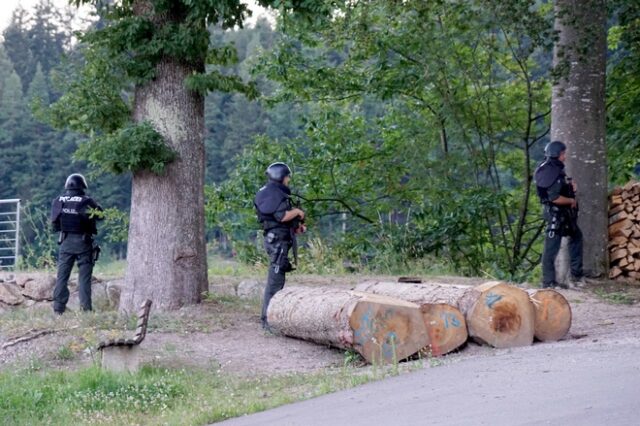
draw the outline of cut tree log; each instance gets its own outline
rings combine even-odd
[[[624,211],[626,207],[626,204],[621,204],[619,205],[614,207],[609,210],[609,217],[611,217],[622,211]]]
[[[429,346],[425,349],[428,355],[435,356],[443,355],[452,351],[463,345],[468,340],[468,334],[466,322],[463,314],[456,307],[443,303],[428,303],[426,304],[420,304],[422,314],[429,336]]]
[[[534,309],[526,292],[516,287],[500,282],[488,282],[476,287],[453,285],[431,282],[420,284],[406,284],[383,282],[366,282],[356,286],[356,291],[365,291],[395,297],[419,304],[430,303],[444,303],[457,307],[462,313],[466,320],[469,337],[480,343],[485,343],[498,348],[505,348],[528,345],[532,343],[534,335]]]
[[[392,294],[385,294],[374,291],[370,291],[366,290],[366,282],[355,288],[355,292],[376,295],[382,295],[386,297],[392,297],[415,303],[420,306],[423,317],[429,338],[429,345],[423,349],[424,353],[434,356],[439,356],[451,352],[464,344],[468,338],[467,325],[464,315],[452,304],[445,301],[425,302],[414,302],[408,298]],[[419,284],[417,283],[387,283],[391,285],[410,288],[412,284]],[[377,284],[377,282],[372,282],[372,284]]]
[[[564,337],[568,332],[571,326],[572,318],[572,314],[570,306],[565,297],[557,291],[550,289],[533,289],[527,291],[535,309],[535,338],[541,341],[557,341]]]
[[[620,221],[614,224],[609,226],[609,238],[611,238],[623,235],[628,238],[632,231],[629,230],[633,228],[633,222],[628,218]],[[628,233],[623,232],[625,231],[629,231]]]
[[[625,248],[619,248],[611,253],[610,257],[610,261],[613,262],[623,258],[627,257],[628,253],[627,249]]]
[[[413,355],[429,345],[429,338],[420,308],[417,304],[389,297],[384,297],[331,288],[288,287],[280,291],[271,299],[268,310],[268,323],[275,330],[285,335],[345,349],[353,349],[360,353],[369,363],[392,363]]]
[[[628,214],[626,211],[622,211],[609,217],[609,225],[611,225],[629,217],[629,212]],[[635,218],[635,214],[633,217]]]
[[[620,276],[621,276],[623,272],[622,269],[617,266],[615,266],[611,268],[609,272],[609,278],[611,279],[615,279]]]

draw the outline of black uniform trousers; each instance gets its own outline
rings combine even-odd
[[[89,236],[82,234],[68,233],[60,245],[58,257],[57,280],[53,295],[53,307],[55,312],[60,313],[64,313],[69,297],[68,282],[74,263],[77,262],[79,272],[78,277],[79,296],[80,306],[82,310],[88,311],[92,310],[91,291],[91,281],[93,266],[93,249],[92,240]]]
[[[290,230],[284,228],[266,232],[264,246],[269,258],[269,267],[267,281],[265,288],[262,308],[261,319],[263,327],[267,327],[267,311],[271,298],[285,286],[285,273],[291,270],[291,265],[288,258],[288,253],[292,245],[292,240]]]
[[[561,233],[550,231],[546,229],[542,260],[543,283],[543,287],[553,287],[556,283],[555,260],[560,250],[562,237]],[[581,278],[583,275],[583,236],[581,231],[576,224],[575,231],[572,235],[566,235],[569,239],[569,251],[571,275],[576,278]]]

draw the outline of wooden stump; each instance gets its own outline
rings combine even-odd
[[[535,330],[534,334],[537,339],[541,341],[557,341],[564,337],[568,332],[571,326],[572,318],[572,314],[570,306],[565,297],[557,291],[550,289],[543,289],[539,290],[533,289],[527,291],[535,309]]]
[[[522,289],[499,282],[488,282],[476,287],[444,284],[439,283],[407,284],[383,282],[367,282],[356,286],[356,291],[365,291],[399,298],[419,304],[428,303],[445,303],[458,308],[465,317],[469,336],[478,342],[485,343],[498,348],[505,348],[529,345],[533,343],[535,314],[527,293]]]
[[[316,288],[288,287],[277,293],[271,300],[268,309],[268,321],[271,327],[282,334],[336,347],[356,350],[370,363],[391,363],[410,357],[429,344],[429,339],[419,306],[413,303],[388,297],[365,294],[331,288]]]

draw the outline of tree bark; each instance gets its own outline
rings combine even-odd
[[[420,309],[418,305],[397,299],[330,288],[287,287],[279,292],[271,299],[268,310],[268,323],[275,330],[285,335],[345,349],[355,349],[370,363],[393,363],[408,357],[427,347],[429,338]]]
[[[177,154],[177,160],[167,165],[165,174],[161,176],[145,171],[134,173],[132,183],[132,193],[125,284],[120,305],[120,311],[132,312],[146,299],[153,299],[154,307],[162,310],[172,310],[188,304],[198,303],[201,299],[201,293],[207,290],[207,272],[204,215],[204,181],[205,151],[203,135],[204,131],[204,97],[185,89],[184,81],[187,75],[204,70],[204,64],[182,64],[166,56],[156,66],[154,79],[136,88],[133,117],[136,122],[149,121],[164,138],[166,142]],[[150,1],[137,1],[134,7],[136,14],[141,15],[151,10]],[[171,20],[179,21],[180,17],[154,15],[153,20],[159,26]]]
[[[431,303],[445,303],[458,308],[465,318],[469,337],[480,343],[485,343],[498,348],[504,348],[528,345],[532,344],[534,333],[534,309],[526,292],[516,287],[498,282],[488,282],[476,287],[434,283],[410,284],[387,282],[368,282],[356,286],[356,291],[363,291],[395,297],[418,304]]]
[[[563,141],[569,147],[566,163],[568,176],[572,176],[578,185],[578,198],[580,210],[578,223],[584,234],[584,272],[589,275],[600,276],[607,272],[608,263],[607,250],[607,198],[608,182],[605,131],[606,28],[606,0],[555,0],[555,27],[559,37],[554,48],[554,66],[568,71],[552,89],[551,139]],[[564,253],[562,257],[566,265],[568,258]]]
[[[564,296],[555,290],[547,289],[537,290],[533,289],[527,291],[535,309],[535,338],[541,341],[557,341],[564,337],[568,332],[571,326],[572,316],[570,305]]]

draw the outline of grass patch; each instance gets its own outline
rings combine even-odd
[[[116,374],[93,367],[74,372],[66,371],[40,371],[29,368],[19,371],[0,373],[0,416],[4,424],[21,425],[47,424],[58,425],[76,424],[143,425],[170,424],[201,425],[267,409],[288,403],[359,385],[394,373],[389,368],[363,369],[345,367],[321,373],[307,374],[292,374],[270,378],[238,377],[207,370],[170,370],[146,366],[138,374]]]
[[[93,274],[103,279],[114,279],[123,277],[125,275],[126,265],[126,260],[113,260],[109,261],[106,259],[104,260],[100,259],[95,265],[93,270]]]
[[[635,298],[627,292],[623,291],[608,291],[603,288],[596,288],[594,291],[597,296],[606,301],[613,304],[618,304],[631,305],[636,302]]]

